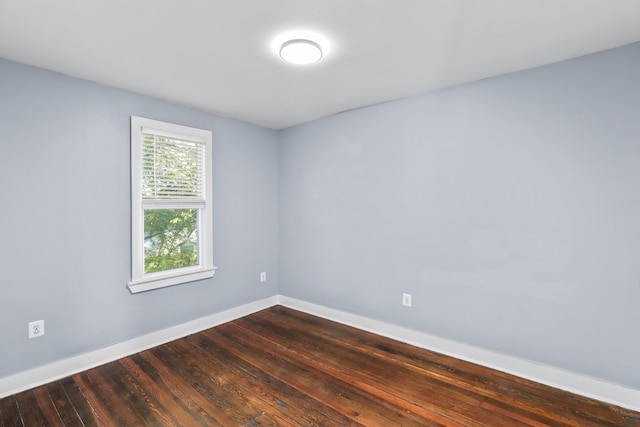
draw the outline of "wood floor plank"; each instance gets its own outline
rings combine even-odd
[[[467,370],[471,364],[402,343],[394,343],[393,350],[389,345],[389,339],[334,323],[297,312],[301,316],[290,320],[292,327],[299,325],[303,329],[310,328],[302,334],[317,334],[325,339],[341,345],[342,341],[347,341],[353,350],[373,356],[388,363],[394,363],[398,369],[407,369],[418,376],[432,378],[453,385],[481,392],[486,388],[490,381],[486,376],[477,376]],[[286,314],[291,315],[292,310],[279,307],[278,315],[283,309]],[[452,361],[465,364],[462,368],[450,363]],[[270,312],[262,312],[258,315],[273,314]],[[323,332],[323,327],[331,333]],[[318,322],[307,323],[309,320]],[[261,316],[259,321],[264,321]],[[357,335],[352,334],[356,331]]]
[[[180,360],[163,360],[162,351],[164,346],[161,346],[141,353],[142,358],[146,361],[164,378],[165,382],[171,385],[171,389],[179,398],[184,400],[195,410],[206,418],[208,425],[240,425],[241,421],[233,418],[224,411],[228,405],[235,405],[235,402],[228,402],[216,401],[214,396],[210,393],[205,392],[204,394],[200,392],[201,387],[189,378],[185,378],[178,372],[173,369],[179,366],[183,362]],[[155,356],[159,351],[161,356]]]
[[[240,425],[245,425],[261,415],[275,415],[265,412],[268,408],[265,402],[248,389],[242,386],[241,382],[236,381],[226,368],[219,371],[213,370],[208,366],[210,362],[186,343],[180,342],[175,342],[163,347],[164,351],[171,352],[163,354],[159,353],[155,354],[163,360],[168,359],[186,361],[179,364],[170,365],[171,369],[186,378],[192,379],[198,386],[198,391],[207,396],[218,405],[220,409],[230,416]],[[284,420],[286,426],[297,427],[302,424],[296,423]]]
[[[227,324],[222,327],[207,331],[205,335],[212,337],[220,345],[240,358],[264,370],[268,370],[273,376],[326,405],[341,412],[354,421],[366,425],[377,425],[381,426],[398,425],[426,425],[427,420],[422,424],[401,415],[399,411],[391,411],[385,410],[385,402],[379,398],[355,387],[348,383],[335,378],[329,379],[318,371],[303,364],[279,356],[276,352],[270,353],[264,352],[262,346],[253,341],[255,337],[243,338],[241,332]]]
[[[278,406],[297,415],[302,425],[359,425],[342,414],[316,400],[273,375],[272,373],[244,360],[228,350],[217,341],[201,335],[197,337],[199,346],[205,349],[213,347],[217,348],[216,355],[221,364],[227,364],[235,366],[238,372],[246,372],[245,380],[250,388],[262,396],[263,400],[269,402],[269,407]]]
[[[316,340],[308,335],[297,335],[290,331],[281,330],[273,323],[267,326],[253,323],[245,326],[247,333],[254,333],[253,339],[259,341],[264,345],[279,346],[278,341],[289,339],[295,344],[281,349],[291,360],[300,360],[319,369],[325,374],[341,379],[383,399],[412,412],[418,413],[426,417],[432,417],[437,414],[447,417],[454,413],[463,412],[470,415],[465,421],[469,425],[491,424],[495,426],[508,425],[508,421],[497,415],[490,413],[484,413],[475,400],[459,393],[455,397],[455,392],[433,384],[415,381],[415,377],[397,370],[385,363],[377,363],[372,368],[370,356],[352,351],[347,342],[343,342],[339,347],[322,340]],[[335,357],[330,360],[316,360],[315,353],[331,352]],[[274,334],[273,342],[265,341],[263,326]],[[231,326],[241,328],[244,324],[238,322]],[[420,402],[420,406],[413,403]]]
[[[338,340],[334,339],[336,330],[332,329],[332,333],[328,338],[329,345],[343,346],[358,350],[372,359],[369,369],[370,374],[374,374],[386,364],[390,365],[386,369],[394,372],[394,378],[399,382],[412,382],[413,375],[420,373],[420,377],[429,381],[422,381],[423,385],[428,384],[426,388],[415,390],[417,394],[424,393],[436,395],[441,403],[443,396],[450,396],[457,402],[465,402],[472,406],[483,396],[487,396],[486,389],[487,381],[477,381],[468,375],[454,380],[457,372],[449,367],[442,373],[437,374],[421,361],[414,358],[402,360],[397,351],[390,354],[361,351],[372,347],[370,342],[364,347],[360,344],[362,337],[361,333],[357,342],[343,336]],[[310,325],[301,325],[300,316],[294,321],[279,327],[286,328],[286,335],[295,336],[291,329],[297,330],[301,335],[295,339],[297,343],[303,336],[316,337],[316,332],[319,336],[329,325],[324,325],[318,330],[310,334],[304,332]],[[254,328],[267,328],[273,331],[278,328],[277,320],[282,321],[276,313],[266,312],[259,319],[260,325],[254,325]],[[502,421],[488,418],[483,418],[476,412],[473,416],[475,420],[494,425],[498,425]],[[541,421],[553,422],[553,419],[533,414],[520,409],[523,416],[537,418]],[[368,361],[360,360],[358,371],[363,372],[367,369]],[[324,351],[336,354],[342,350],[328,347]],[[257,322],[259,318],[253,318],[247,321]],[[407,372],[404,377],[396,372]],[[320,345],[320,342],[316,341],[310,345]],[[447,402],[448,407],[453,407],[451,402]],[[372,382],[371,378],[364,381]],[[464,408],[453,408],[459,410]],[[266,315],[270,320],[265,319]],[[492,415],[498,415],[491,412]]]
[[[73,378],[87,398],[91,401],[94,411],[103,424],[112,426],[119,425],[139,425],[143,424],[137,415],[131,412],[131,409],[125,404],[121,400],[114,389],[110,379],[104,374],[108,368],[109,363],[100,367],[92,369],[80,374],[74,376]]]
[[[317,426],[470,426],[574,426],[585,427],[619,426],[640,427],[640,413],[550,387],[304,313],[276,306],[219,326],[0,400],[0,426]]]
[[[182,377],[184,381],[189,381],[194,391],[203,396],[213,405],[212,413],[224,413],[231,423],[238,425],[244,425],[261,412],[252,406],[247,397],[242,391],[226,380],[224,373],[211,377],[199,369],[191,359],[184,360],[180,352],[176,350],[175,345],[167,345],[152,350],[154,356],[163,361],[173,373]]]
[[[106,366],[107,370],[105,372],[108,377],[112,379],[114,390],[120,397],[123,403],[135,414],[141,419],[140,425],[153,426],[157,425],[170,426],[178,425],[173,416],[172,412],[162,411],[159,407],[158,403],[155,399],[151,398],[149,393],[136,381],[120,363],[113,363]]]
[[[168,407],[171,407],[172,412],[177,411],[180,417],[184,417],[187,420],[192,417],[194,425],[223,425],[223,422],[210,415],[205,408],[199,405],[200,399],[193,392],[188,384],[181,381],[180,378],[174,377],[170,371],[160,362],[157,367],[153,355],[149,352],[145,352],[131,356],[131,362],[135,364],[141,371],[153,381],[153,386],[159,393],[166,394],[168,397],[165,401]],[[170,404],[169,397],[175,402],[175,406]],[[185,425],[189,425],[190,421],[186,421]]]
[[[39,426],[46,425],[46,423],[40,408],[39,403],[36,399],[32,390],[15,395],[23,424],[27,426]]]
[[[73,427],[83,427],[83,423],[76,412],[75,408],[58,381],[46,385],[46,389],[62,421],[63,425]]]
[[[124,358],[118,362],[126,371],[132,386],[141,393],[146,395],[150,405],[157,414],[157,418],[164,419],[164,425],[172,425],[181,426],[193,424],[198,421],[198,417],[177,399],[164,385],[157,382],[130,358]]]
[[[296,399],[304,399],[303,395],[296,395],[291,393],[285,394],[278,390],[275,379],[255,370],[235,358],[231,357],[218,348],[213,349],[209,346],[210,342],[199,336],[189,338],[180,343],[184,351],[189,352],[196,351],[199,356],[196,360],[200,368],[214,373],[225,372],[224,381],[228,384],[234,384],[242,394],[246,396],[255,412],[280,421],[281,424],[291,424],[288,420],[292,406],[296,404]],[[296,421],[294,425],[301,426],[319,424],[318,419],[310,414],[323,415],[305,399],[307,413],[301,419]],[[325,416],[321,424],[325,424],[330,419]],[[336,412],[333,417],[340,417]],[[295,391],[289,388],[288,392]],[[326,412],[327,408],[321,408]],[[252,419],[260,418],[256,416]],[[256,375],[260,376],[259,380]]]
[[[395,343],[393,352],[377,355],[394,363],[402,362],[404,366],[423,377],[427,376],[436,382],[443,381],[456,384],[463,387],[473,387],[474,392],[484,395],[487,401],[484,407],[489,407],[492,401],[498,404],[505,401],[510,401],[511,413],[531,418],[539,422],[558,423],[576,426],[597,426],[610,425],[612,415],[617,408],[599,402],[587,413],[581,412],[575,406],[576,401],[588,402],[589,399],[486,368],[400,343]],[[344,341],[356,340],[363,343],[359,348],[380,348],[388,351],[388,340],[375,334],[363,333],[352,328],[282,307],[275,310],[266,310],[246,321],[261,322],[264,327],[273,328],[278,319],[293,330],[298,330],[302,334],[291,338],[295,340],[302,336],[312,336],[321,335],[340,344]],[[491,372],[491,375],[468,375],[479,369],[483,372]],[[622,415],[613,421],[615,425],[626,421]],[[349,345],[355,349],[359,346],[352,341]],[[309,334],[309,329],[313,329],[315,324],[315,333]],[[410,356],[405,355],[397,349],[408,352]],[[440,373],[433,372],[432,367],[439,369]],[[553,399],[548,399],[549,395],[553,395]],[[547,395],[547,399],[539,398]],[[505,388],[505,382],[509,388]]]
[[[82,392],[71,376],[60,380],[60,385],[68,397],[76,412],[86,427],[102,427],[103,425],[96,416],[91,406],[86,397]]]
[[[222,348],[214,341],[209,339],[202,334],[195,334],[185,339],[201,352],[209,356],[208,362],[211,368],[218,371],[227,370],[233,374],[232,381],[242,381],[252,392],[256,394],[271,407],[278,406],[298,410],[305,425],[334,425],[347,426],[353,424],[347,417],[311,398],[254,366],[238,358]]]
[[[21,418],[16,396],[10,396],[0,401],[0,416],[2,416],[2,425],[5,427],[22,427],[23,425],[22,418]]]

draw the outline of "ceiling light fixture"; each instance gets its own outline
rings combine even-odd
[[[298,65],[307,65],[318,61],[322,58],[323,54],[322,50],[319,44],[311,40],[298,38],[300,39],[292,39],[284,42],[280,47],[279,54],[282,59],[290,63]]]

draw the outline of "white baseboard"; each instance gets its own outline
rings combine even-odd
[[[598,400],[640,412],[640,391],[573,372],[462,343],[369,318],[280,295],[277,303],[290,308],[390,338],[504,372],[523,378]]]
[[[107,347],[12,375],[0,379],[0,398],[33,388],[118,359],[239,318],[278,304],[294,309],[434,351],[564,390],[640,412],[640,391],[561,369],[477,347],[339,310],[280,295],[247,304]]]
[[[4,397],[45,384],[110,362],[206,329],[231,321],[277,304],[278,296],[274,296],[269,298],[240,306],[162,330],[125,341],[117,344],[25,371],[6,377],[0,378],[0,398]]]

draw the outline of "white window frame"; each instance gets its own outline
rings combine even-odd
[[[132,222],[131,231],[132,279],[127,284],[130,291],[136,293],[213,277],[217,268],[213,265],[212,174],[212,131],[183,126],[135,116],[131,116],[131,218]],[[204,207],[200,207],[199,224],[199,265],[159,272],[149,273],[144,273],[144,208],[142,196],[142,159],[143,133],[149,133],[182,140],[204,143],[205,153]],[[172,204],[165,207],[178,209],[194,207],[187,203],[183,206]],[[162,203],[155,202],[155,206],[163,208]]]

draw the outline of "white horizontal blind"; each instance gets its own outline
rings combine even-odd
[[[143,135],[142,152],[142,196],[143,202],[161,201],[205,202],[205,181],[204,168],[205,144],[197,141],[191,141],[173,138],[152,133],[144,133]]]

